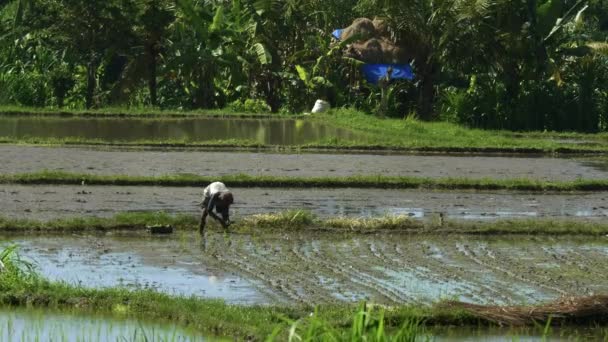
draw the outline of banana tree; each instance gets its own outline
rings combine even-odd
[[[172,56],[167,56],[169,67],[180,83],[183,90],[191,99],[190,105],[194,108],[211,108],[217,106],[217,98],[215,82],[222,69],[235,61],[236,57],[233,53],[232,47],[235,42],[234,34],[225,23],[224,16],[224,9],[222,5],[215,6],[201,1],[187,0],[179,0],[176,21],[171,25],[170,48],[172,52]]]

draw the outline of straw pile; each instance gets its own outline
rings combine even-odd
[[[359,39],[352,43],[346,48],[345,55],[352,58],[357,59],[366,63],[376,64],[380,63],[393,64],[403,64],[408,63],[414,58],[413,51],[407,49],[394,43],[390,38],[390,34],[385,21],[377,18],[373,20],[365,18],[359,18],[354,20],[350,26],[344,29],[341,35],[341,40],[347,40],[354,36]]]
[[[545,323],[550,320],[552,324],[591,323],[595,323],[608,322],[608,295],[597,295],[586,297],[568,297],[562,298],[552,303],[536,306],[490,306],[478,305],[454,301],[444,303],[450,308],[461,309],[483,320],[500,325],[520,326]]]

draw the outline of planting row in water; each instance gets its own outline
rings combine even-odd
[[[458,178],[430,178],[399,176],[383,176],[379,175],[336,177],[299,177],[248,175],[244,174],[221,176],[217,177],[194,175],[138,176],[116,175],[102,175],[71,173],[56,171],[43,171],[34,173],[12,174],[0,175],[0,184],[18,184],[93,185],[168,186],[205,186],[214,181],[221,181],[233,187],[303,188],[358,188],[403,189],[472,190],[493,190],[570,192],[575,191],[608,191],[608,180],[591,180],[581,179],[573,181],[554,181],[523,179],[492,179],[484,178],[480,179]]]
[[[469,222],[448,220],[437,214],[429,220],[419,220],[404,216],[388,216],[377,218],[348,218],[344,217],[325,219],[318,218],[309,212],[296,210],[273,214],[263,214],[244,217],[228,229],[232,231],[243,231],[254,229],[274,231],[318,231],[364,233],[383,231],[424,234],[485,234],[489,235],[512,234],[582,235],[599,236],[608,234],[608,223],[603,221],[558,220],[546,219],[524,219],[502,220],[490,222]],[[45,221],[6,218],[0,217],[0,231],[9,232],[53,232],[138,231],[149,229],[153,226],[170,226],[179,230],[198,230],[198,218],[191,215],[172,215],[160,212],[153,213],[147,212],[118,214],[110,218],[91,217],[60,219]]]

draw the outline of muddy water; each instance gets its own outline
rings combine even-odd
[[[59,312],[2,308],[0,312],[0,340],[5,342],[48,341],[128,341],[205,341],[205,337],[190,331],[186,331],[174,326],[153,324],[131,320],[118,320],[105,317],[75,315]]]
[[[53,138],[66,138],[99,139],[107,141],[168,140],[203,141],[237,139],[255,141],[263,144],[280,145],[298,145],[330,138],[350,141],[359,140],[363,137],[346,130],[306,120],[280,119],[246,119],[216,118],[147,119],[129,118],[84,118],[72,117],[68,118],[48,117],[6,117],[0,116],[0,136],[20,138],[32,137]]]
[[[381,174],[387,176],[405,176],[439,178],[453,177],[506,179],[519,178],[560,181],[575,180],[579,178],[590,179],[608,179],[608,168],[604,165],[606,159],[590,158],[544,158],[522,157],[472,156],[376,155],[366,154],[298,154],[185,151],[124,150],[114,149],[104,150],[85,148],[40,147],[0,145],[0,173],[8,174],[34,172],[44,170],[111,175],[129,175],[156,176],[170,174],[192,174],[214,176],[240,174],[315,177]]]
[[[259,213],[273,213],[291,209],[306,209],[322,217],[345,216],[379,216],[389,214],[408,215],[419,218],[431,217],[437,213],[444,213],[451,219],[488,220],[504,218],[525,218],[544,217],[555,218],[604,219],[608,218],[608,192],[595,193],[535,194],[520,192],[450,192],[407,190],[331,189],[299,189],[233,188],[236,201],[231,209],[236,220],[244,216]],[[112,216],[119,212],[138,211],[160,211],[200,215],[198,205],[202,195],[202,188],[175,187],[119,186],[46,186],[0,185],[0,216],[45,220],[61,217]]]
[[[323,233],[313,234],[226,234],[210,231],[204,239],[185,233],[169,238],[102,236],[33,237],[6,237],[3,244],[16,243],[22,246],[20,255],[37,261],[43,274],[53,279],[60,279],[90,287],[124,285],[133,288],[146,287],[172,293],[194,294],[205,297],[223,298],[235,303],[281,303],[300,302],[312,304],[320,303],[369,301],[383,304],[433,302],[443,298],[448,298],[477,303],[507,304],[535,303],[554,299],[566,295],[587,295],[608,292],[608,238],[585,239],[572,237],[553,238],[543,237],[486,238],[454,235],[441,238],[387,234],[349,235]]]
[[[20,246],[20,254],[35,262],[41,273],[53,280],[63,280],[73,284],[100,287],[122,286],[133,289],[154,289],[171,294],[188,296],[192,295],[210,298],[221,298],[231,303],[250,304],[268,301],[266,297],[257,291],[255,284],[239,275],[200,260],[201,252],[197,245],[190,243],[194,236],[181,234],[173,238],[132,238],[83,236],[18,238],[5,240],[3,244],[16,243]]]

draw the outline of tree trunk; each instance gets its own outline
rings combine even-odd
[[[208,67],[203,67],[199,70],[197,83],[198,87],[194,94],[193,101],[193,107],[199,109],[204,109],[213,108],[215,91],[213,81],[213,77],[207,68]]]
[[[435,71],[435,66],[432,62],[425,65],[421,68],[420,76],[419,96],[418,103],[418,114],[420,119],[425,121],[429,121],[434,118],[434,114],[433,109],[435,93],[434,85]]]
[[[267,70],[262,73],[266,74],[264,82],[262,82],[262,92],[264,95],[266,102],[271,108],[271,112],[275,113],[280,110],[281,104],[279,93],[280,87],[280,79],[273,75],[272,70]]]
[[[151,106],[157,106],[157,54],[156,49],[154,44],[150,44],[148,48],[149,59],[148,62],[148,85],[150,94]]]
[[[87,87],[85,100],[86,104],[86,108],[89,109],[93,107],[93,99],[95,91],[96,85],[96,78],[97,64],[93,55],[87,66]]]

